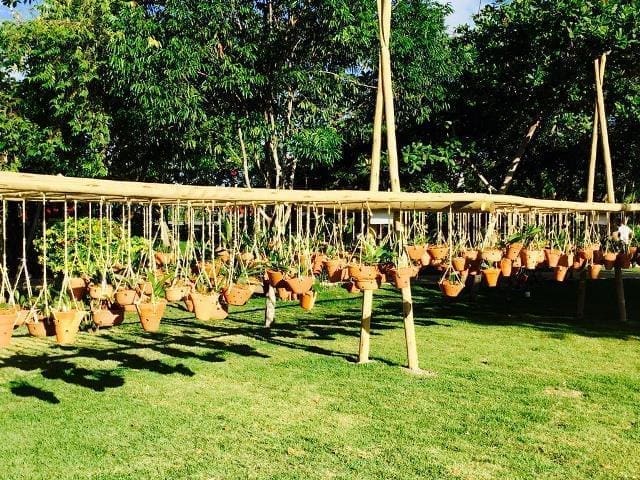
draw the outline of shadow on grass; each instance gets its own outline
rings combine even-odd
[[[10,391],[17,396],[27,398],[31,397],[52,404],[59,404],[60,400],[56,397],[54,393],[40,388],[23,381],[13,381],[9,383]]]

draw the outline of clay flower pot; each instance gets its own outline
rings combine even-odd
[[[513,263],[509,258],[505,257],[500,260],[500,270],[503,277],[510,277],[512,273]]]
[[[285,301],[291,301],[293,298],[293,292],[286,287],[278,287],[276,288],[277,294],[279,299]]]
[[[497,286],[499,275],[500,277],[501,270],[497,268],[488,268],[483,270],[482,269],[482,274],[485,281],[488,287],[495,287]]]
[[[13,309],[4,309],[0,311],[0,348],[6,347],[11,344],[11,339],[16,322],[18,314],[17,310]]]
[[[616,266],[623,269],[628,269],[631,267],[631,263],[633,256],[629,253],[619,252],[616,258]]]
[[[558,266],[562,253],[561,251],[553,249],[545,249],[544,251],[548,267],[550,268],[554,268]]]
[[[438,283],[441,291],[446,297],[450,297],[452,298],[456,297],[460,294],[463,289],[465,285],[463,282],[451,282],[446,279]]]
[[[432,259],[429,253],[425,251],[424,253],[418,261],[419,264],[423,266],[427,266],[430,265]]]
[[[253,293],[253,289],[250,285],[244,284],[235,284],[230,287],[223,290],[223,295],[228,305],[239,306],[245,305],[249,300]]]
[[[311,291],[305,293],[301,295],[299,300],[301,308],[308,311],[312,309],[315,305],[315,302],[317,297],[317,293],[311,290]]]
[[[559,265],[555,267],[554,272],[554,279],[559,282],[563,282],[565,280],[567,272],[568,272],[568,267]]]
[[[326,257],[325,255],[319,252],[315,252],[312,256],[312,270],[315,275],[319,275],[322,271]]]
[[[586,260],[580,256],[576,255],[573,260],[572,267],[574,270],[578,270],[582,268],[585,264]]]
[[[157,265],[161,267],[165,266],[175,262],[175,256],[172,254],[174,253],[164,252],[155,252],[154,255],[155,260]]]
[[[518,243],[513,243],[509,245],[504,256],[508,259],[512,261],[516,260],[516,258],[518,258],[523,245],[522,243],[516,242]]]
[[[357,281],[364,280],[375,280],[378,275],[378,270],[377,266],[356,264],[353,264],[348,266],[349,276]]]
[[[489,249],[485,249],[480,253],[481,259],[491,264],[499,262],[502,258],[502,250],[497,248],[491,248]]]
[[[325,269],[326,269],[329,281],[334,283],[342,280],[343,274],[343,263],[341,259],[330,259],[323,262]]]
[[[115,300],[118,304],[122,306],[133,305],[137,297],[137,292],[133,289],[120,289],[115,292]]]
[[[228,315],[227,311],[220,302],[218,293],[206,294],[201,294],[193,291],[190,295],[193,302],[196,319],[203,321],[214,320],[220,320],[225,319]]]
[[[540,250],[530,250],[523,247],[520,253],[522,265],[526,268],[530,270],[537,268],[538,264],[544,260],[544,252]]]
[[[311,290],[312,287],[315,280],[314,276],[300,276],[286,279],[285,282],[287,286],[294,294],[301,295]]]
[[[32,321],[26,323],[28,331],[31,336],[38,337],[43,337],[52,336],[56,333],[55,329],[55,325],[53,319],[48,317],[44,317],[40,316],[37,321]]]
[[[452,265],[453,269],[459,272],[464,271],[466,268],[466,258],[461,256],[462,257],[456,257],[452,259]]]
[[[377,279],[373,278],[375,279],[368,279],[354,280],[355,282],[356,287],[361,290],[375,290],[379,288],[379,284]]]
[[[168,302],[178,302],[185,298],[189,293],[190,287],[186,285],[181,285],[179,286],[175,286],[169,287],[165,289],[165,296]]]
[[[448,252],[448,245],[434,245],[427,247],[427,251],[433,260],[442,260],[447,256]]]
[[[91,285],[89,288],[89,294],[92,299],[101,299],[112,298],[114,290],[112,285],[108,284],[103,285],[102,284],[98,285]]]
[[[279,288],[284,287],[283,283],[284,277],[284,273],[280,271],[268,269],[267,268],[266,272],[270,285],[275,288]]]
[[[423,245],[405,245],[405,250],[407,254],[412,261],[421,261],[422,257],[426,251],[426,245],[422,244]]]
[[[193,301],[190,295],[187,295],[184,299],[185,308],[188,312],[193,313],[194,311],[194,306]]]
[[[413,267],[410,266],[406,267],[401,267],[393,269],[392,271],[394,282],[396,287],[401,289],[410,286],[410,279],[412,278],[414,271]]]
[[[613,269],[616,263],[616,259],[617,257],[616,253],[612,252],[606,252],[603,257],[603,259],[604,267],[608,270],[609,270]]]
[[[140,302],[136,304],[138,315],[143,329],[148,332],[157,332],[159,329],[161,320],[166,307],[167,302],[165,298],[159,299],[155,302]]]
[[[62,344],[71,344],[75,342],[77,332],[78,332],[80,324],[85,314],[84,310],[72,309],[68,311],[53,311],[52,313],[54,318],[56,339],[57,343]]]
[[[102,328],[116,326],[122,324],[124,317],[124,308],[111,307],[113,308],[106,308],[92,309],[92,318],[95,325]]]
[[[69,289],[71,290],[73,298],[76,300],[82,300],[87,290],[87,284],[84,278],[78,277],[71,277],[69,280]]]
[[[595,280],[597,279],[599,275],[602,268],[602,265],[598,264],[593,264],[589,266],[589,275],[590,279]]]

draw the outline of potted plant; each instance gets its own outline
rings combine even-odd
[[[250,278],[254,272],[250,267],[239,255],[231,259],[230,266],[229,281],[222,291],[225,300],[228,305],[241,306],[246,304],[252,296],[254,289],[250,282]]]
[[[135,305],[143,329],[148,332],[158,332],[161,320],[165,310],[167,302],[165,298],[164,286],[165,278],[159,275],[153,270],[149,269],[146,276],[146,280],[150,286],[150,294],[143,293]]]
[[[8,303],[0,303],[0,348],[10,345],[14,327],[17,324],[19,308],[13,301],[13,297],[11,297],[11,301]]]
[[[108,299],[93,299],[90,305],[91,315],[93,322],[97,328],[100,328],[116,326],[122,324],[124,317],[124,307],[119,305]]]
[[[464,288],[465,284],[462,275],[458,272],[450,268],[445,270],[439,282],[439,287],[442,293],[447,297],[454,298],[458,296]]]
[[[222,320],[228,316],[228,312],[225,307],[220,301],[220,293],[214,284],[212,284],[208,278],[204,278],[200,275],[196,281],[194,290],[189,295],[193,303],[194,311],[196,319],[203,321],[216,320]]]
[[[348,266],[349,276],[354,279],[355,284],[359,289],[364,290],[370,289],[371,290],[378,288],[378,279],[379,275],[378,264],[384,259],[389,257],[389,252],[385,249],[384,242],[378,245],[374,234],[370,232],[366,234],[359,234],[358,241],[356,249],[358,253],[357,257],[360,263],[353,263]]]

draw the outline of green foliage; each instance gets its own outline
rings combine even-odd
[[[66,224],[66,249],[65,246],[65,223],[62,219],[52,224],[46,231],[46,243],[43,237],[34,240],[34,246],[39,255],[38,260],[44,266],[45,244],[48,269],[55,273],[63,273],[65,269],[65,250],[66,250],[68,274],[77,275],[83,274],[91,276],[98,271],[103,273],[115,263],[125,263],[128,255],[128,248],[133,262],[137,264],[142,253],[148,250],[145,239],[138,237],[132,237],[129,245],[122,243],[122,226],[119,222],[102,219],[82,217],[78,219],[68,218]],[[107,265],[107,259],[111,259],[112,265]]]

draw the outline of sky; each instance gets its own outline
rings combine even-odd
[[[465,23],[469,23],[471,20],[471,16],[478,11],[479,7],[491,2],[488,0],[447,0],[452,5],[454,12],[448,19],[447,23],[449,28],[451,29],[460,24]],[[0,20],[12,19],[12,12],[5,6],[0,6]],[[24,16],[29,16],[30,7],[19,6],[17,10]]]

